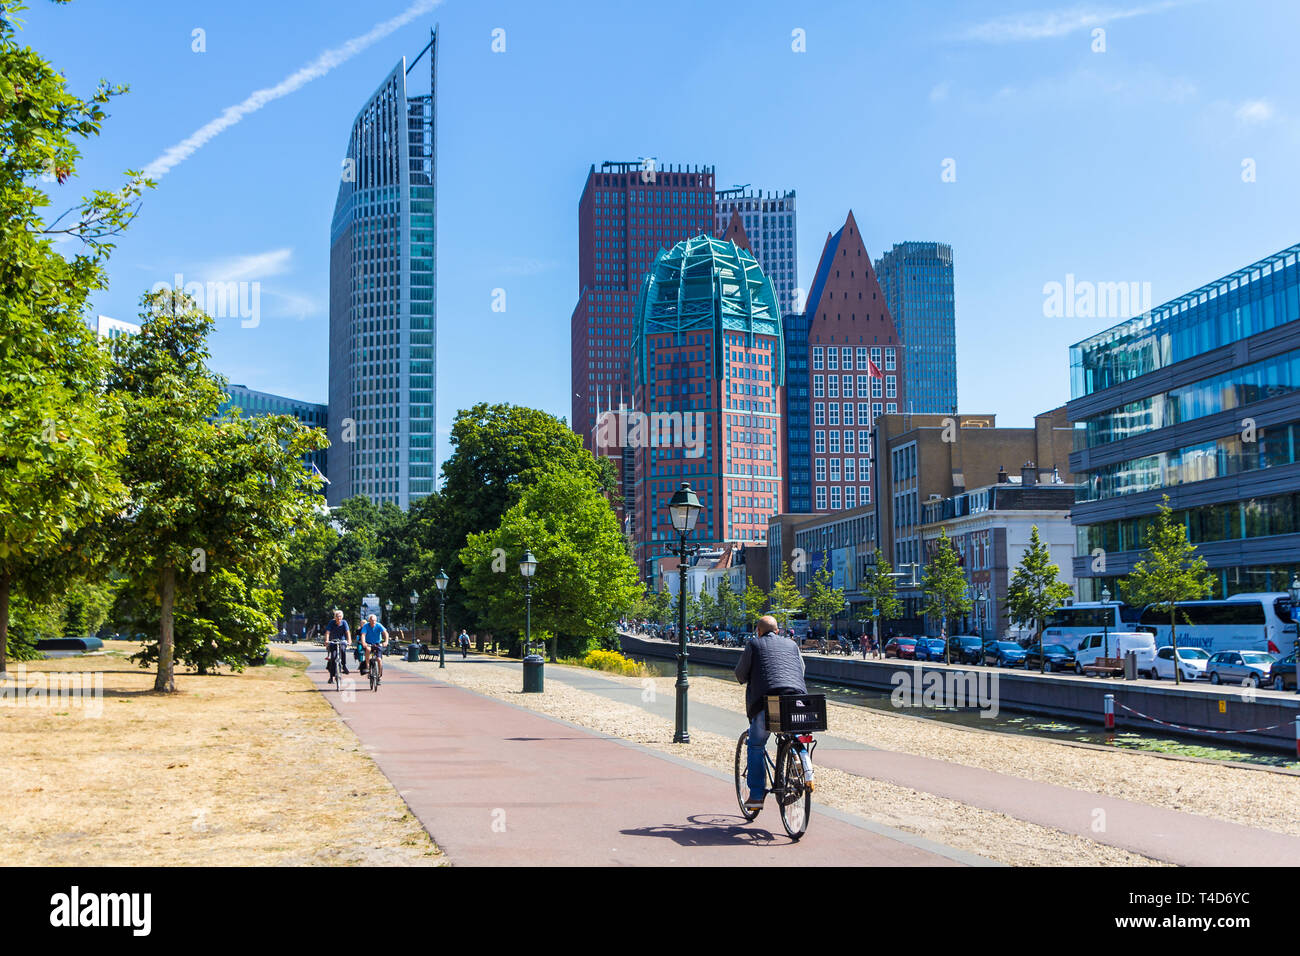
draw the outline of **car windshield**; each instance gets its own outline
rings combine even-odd
[[[1271,663],[1275,660],[1272,655],[1262,652],[1242,652],[1242,659],[1248,663]]]
[[[1052,644],[1044,646],[1044,652],[1051,654],[1063,654],[1068,653],[1068,649],[1064,645],[1056,644]]]
[[[1202,649],[1196,648],[1178,648],[1178,654],[1180,659],[1189,660],[1203,660],[1208,659],[1210,655]]]
[[[1007,641],[1000,642],[996,642],[996,646],[999,648],[1011,650],[1019,650],[1021,649],[1019,645],[1013,642]]]

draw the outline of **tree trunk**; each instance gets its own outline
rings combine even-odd
[[[556,652],[558,637],[553,635],[549,643],[549,663],[557,663]]]
[[[160,630],[158,669],[155,681],[154,690],[158,692],[175,692],[174,673],[174,622],[175,568],[169,564],[162,571],[161,592]]]
[[[1177,685],[1181,683],[1177,640],[1176,639],[1176,607],[1171,603],[1171,633],[1172,659],[1175,684]]]
[[[11,576],[8,572],[0,577],[0,676],[6,672],[7,664],[7,647],[9,624],[10,598],[10,586]]]

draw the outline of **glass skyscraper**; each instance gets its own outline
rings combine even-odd
[[[1080,479],[1071,516],[1077,536],[1074,570],[1083,600],[1096,600],[1104,584],[1117,594],[1116,578],[1128,573],[1146,551],[1146,533],[1164,495],[1216,579],[1215,598],[1242,592],[1283,592],[1300,568],[1300,313],[1300,245],[1292,246],[1080,342],[1070,349],[1072,399],[1067,408],[1075,433],[1070,469]]]
[[[408,65],[403,57],[358,112],[350,133],[331,229],[330,270],[330,335],[328,499],[331,506],[357,493],[404,507],[435,490],[436,458],[436,31],[431,31],[429,45]],[[415,95],[407,90],[408,77],[427,53],[429,93]]]
[[[956,366],[954,286],[952,248],[949,244],[934,242],[906,242],[896,244],[875,262],[876,275],[886,299],[886,303],[904,347],[904,369],[908,385],[907,402],[902,410],[915,413],[955,414],[958,409]]]
[[[739,215],[752,253],[770,280],[777,295],[778,304],[784,315],[802,308],[797,295],[797,242],[796,195],[793,190],[782,192],[765,192],[740,187],[717,191],[715,198],[715,235],[723,236],[733,213]]]

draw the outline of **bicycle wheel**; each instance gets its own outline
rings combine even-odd
[[[368,667],[368,675],[372,692],[377,691],[379,684],[378,662],[377,658],[373,658]]]
[[[786,741],[781,743],[778,753],[779,780],[775,786],[782,825],[792,840],[798,841],[806,830],[811,810],[811,791],[804,785],[802,765],[795,747]]]
[[[747,773],[748,767],[748,729],[740,735],[736,748],[734,765],[736,797],[741,814],[747,822],[754,820],[760,811],[747,809],[745,805],[748,795]]]

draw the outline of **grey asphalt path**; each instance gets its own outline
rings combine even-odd
[[[1300,838],[1202,816],[911,754],[885,750],[826,734],[818,734],[817,763],[823,766],[928,793],[1135,852],[1153,859],[1185,866],[1293,866],[1300,857]],[[673,720],[674,695],[660,695],[645,701],[639,688],[573,668],[548,667],[545,678],[624,703],[637,705]],[[688,712],[690,727],[737,737],[744,726],[742,715],[710,705],[691,703]],[[1268,774],[1259,773],[1259,786],[1268,786]]]
[[[311,662],[307,672],[454,864],[520,866],[643,865],[668,866],[935,866],[988,863],[979,857],[856,818],[815,808],[807,836],[796,844],[786,837],[771,802],[754,823],[745,824],[737,811],[731,776],[704,770],[684,760],[561,721],[417,673],[395,660],[386,662],[384,682],[376,694],[358,681],[354,690],[327,688],[322,649],[299,645]],[[448,666],[475,666],[471,661]]]

